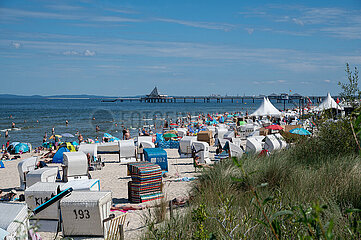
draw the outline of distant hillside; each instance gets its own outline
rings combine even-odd
[[[8,94],[0,94],[0,98],[44,98],[44,96],[37,95],[27,96],[22,95]]]

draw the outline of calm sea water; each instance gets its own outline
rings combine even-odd
[[[16,141],[29,142],[34,146],[39,146],[42,142],[42,138],[45,132],[50,136],[52,127],[55,127],[55,134],[70,133],[74,135],[78,131],[86,138],[102,137],[105,131],[117,137],[121,137],[122,125],[134,129],[130,132],[133,136],[138,132],[133,128],[138,128],[148,124],[154,124],[153,120],[146,121],[143,119],[158,119],[171,118],[175,120],[177,116],[185,116],[188,112],[194,115],[201,113],[248,112],[250,113],[258,107],[261,103],[259,100],[254,103],[250,100],[243,103],[239,102],[207,103],[155,103],[123,102],[105,103],[95,99],[33,99],[0,99],[0,131],[1,129],[0,145],[5,144],[4,129],[11,129],[11,124],[13,121],[20,130],[13,130],[9,131],[9,141]],[[279,109],[283,109],[283,103],[272,102]],[[95,125],[99,125],[101,131],[96,133],[95,129]],[[155,121],[156,125],[161,125],[160,120]],[[71,141],[76,140],[76,138],[68,138],[67,140]],[[67,119],[69,123],[67,127],[65,123]],[[291,107],[291,105],[286,105],[286,107]],[[12,115],[11,119],[8,117]]]

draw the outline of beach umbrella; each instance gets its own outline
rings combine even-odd
[[[112,138],[113,136],[112,135],[108,133],[104,133],[104,138]]]
[[[59,135],[51,135],[53,136],[49,137],[49,139],[55,139],[57,136],[57,138],[61,138],[63,136]]]
[[[276,124],[272,125],[265,127],[265,129],[278,130],[283,130],[283,128],[279,125]]]
[[[162,136],[165,138],[172,138],[177,137],[177,135],[173,133],[166,133]]]
[[[75,136],[69,133],[64,133],[60,135],[63,137],[67,137],[71,138]]]
[[[312,135],[310,134],[312,133],[307,130],[303,128],[296,128],[289,131],[289,132],[293,134],[304,135]]]

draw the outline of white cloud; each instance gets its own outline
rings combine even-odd
[[[270,21],[296,24],[302,26],[308,26],[300,30],[284,30],[286,29],[281,27],[284,25],[278,25],[272,28],[268,27],[260,27],[256,30],[265,31],[269,31],[277,33],[292,35],[306,35],[315,34],[321,31],[332,37],[348,39],[361,39],[361,10],[356,8],[354,10],[337,7],[332,8],[318,7],[313,8],[296,5],[267,5],[256,11],[251,10],[246,13],[239,13],[246,17],[259,17],[264,18]],[[258,14],[259,11],[263,14]]]
[[[278,83],[286,83],[286,80],[277,80]]]
[[[73,50],[69,50],[62,52],[63,55],[68,56],[94,56],[96,55],[95,51],[93,51],[86,49],[88,50],[86,50],[82,53],[83,52]]]
[[[84,56],[95,56],[96,53],[94,52],[96,51],[86,50],[84,52]]]
[[[125,9],[114,9],[106,8],[103,10],[105,10],[113,12],[128,14],[139,14],[139,12],[133,10]]]
[[[19,49],[21,47],[21,43],[17,42],[12,42],[11,45],[13,48]]]
[[[183,25],[188,26],[199,28],[209,29],[218,30],[222,30],[227,32],[235,28],[237,26],[236,25],[225,23],[204,22],[192,21],[180,20],[176,19],[162,18],[154,18],[154,20],[164,22],[174,23]]]
[[[254,32],[254,28],[245,28],[245,29],[248,33],[250,35]]]
[[[327,79],[325,80],[324,81],[324,82],[329,83],[332,81]]]
[[[329,27],[321,28],[320,30],[324,32],[326,32],[334,36],[334,37],[350,39],[361,39],[361,26],[359,25],[355,26],[339,27]]]
[[[301,20],[296,18],[292,18],[292,21],[297,24],[303,26],[304,26],[304,22]]]
[[[300,84],[302,84],[307,85],[311,83],[308,81],[301,81]]]
[[[63,11],[70,11],[82,9],[83,8],[79,6],[67,5],[48,5],[47,7],[51,9]]]
[[[72,50],[68,50],[68,51],[63,52],[63,55],[69,56],[80,55],[80,53],[76,51]]]
[[[62,14],[48,12],[44,12],[30,11],[17,9],[9,8],[0,8],[1,16],[2,18],[10,20],[26,18],[38,18],[53,19],[70,20],[75,19],[79,19],[79,16],[74,15]]]
[[[142,20],[131,18],[126,18],[114,16],[102,16],[98,17],[92,18],[93,21],[102,22],[139,22]]]

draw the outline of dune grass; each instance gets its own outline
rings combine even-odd
[[[193,197],[190,208],[171,219],[167,220],[162,223],[150,225],[144,237],[148,239],[360,239],[361,179],[361,159],[357,153],[357,147],[352,136],[347,120],[321,126],[317,137],[302,139],[289,149],[275,153],[268,157],[246,156],[237,160],[227,160],[215,165],[214,169],[205,169],[194,185],[191,193]]]

